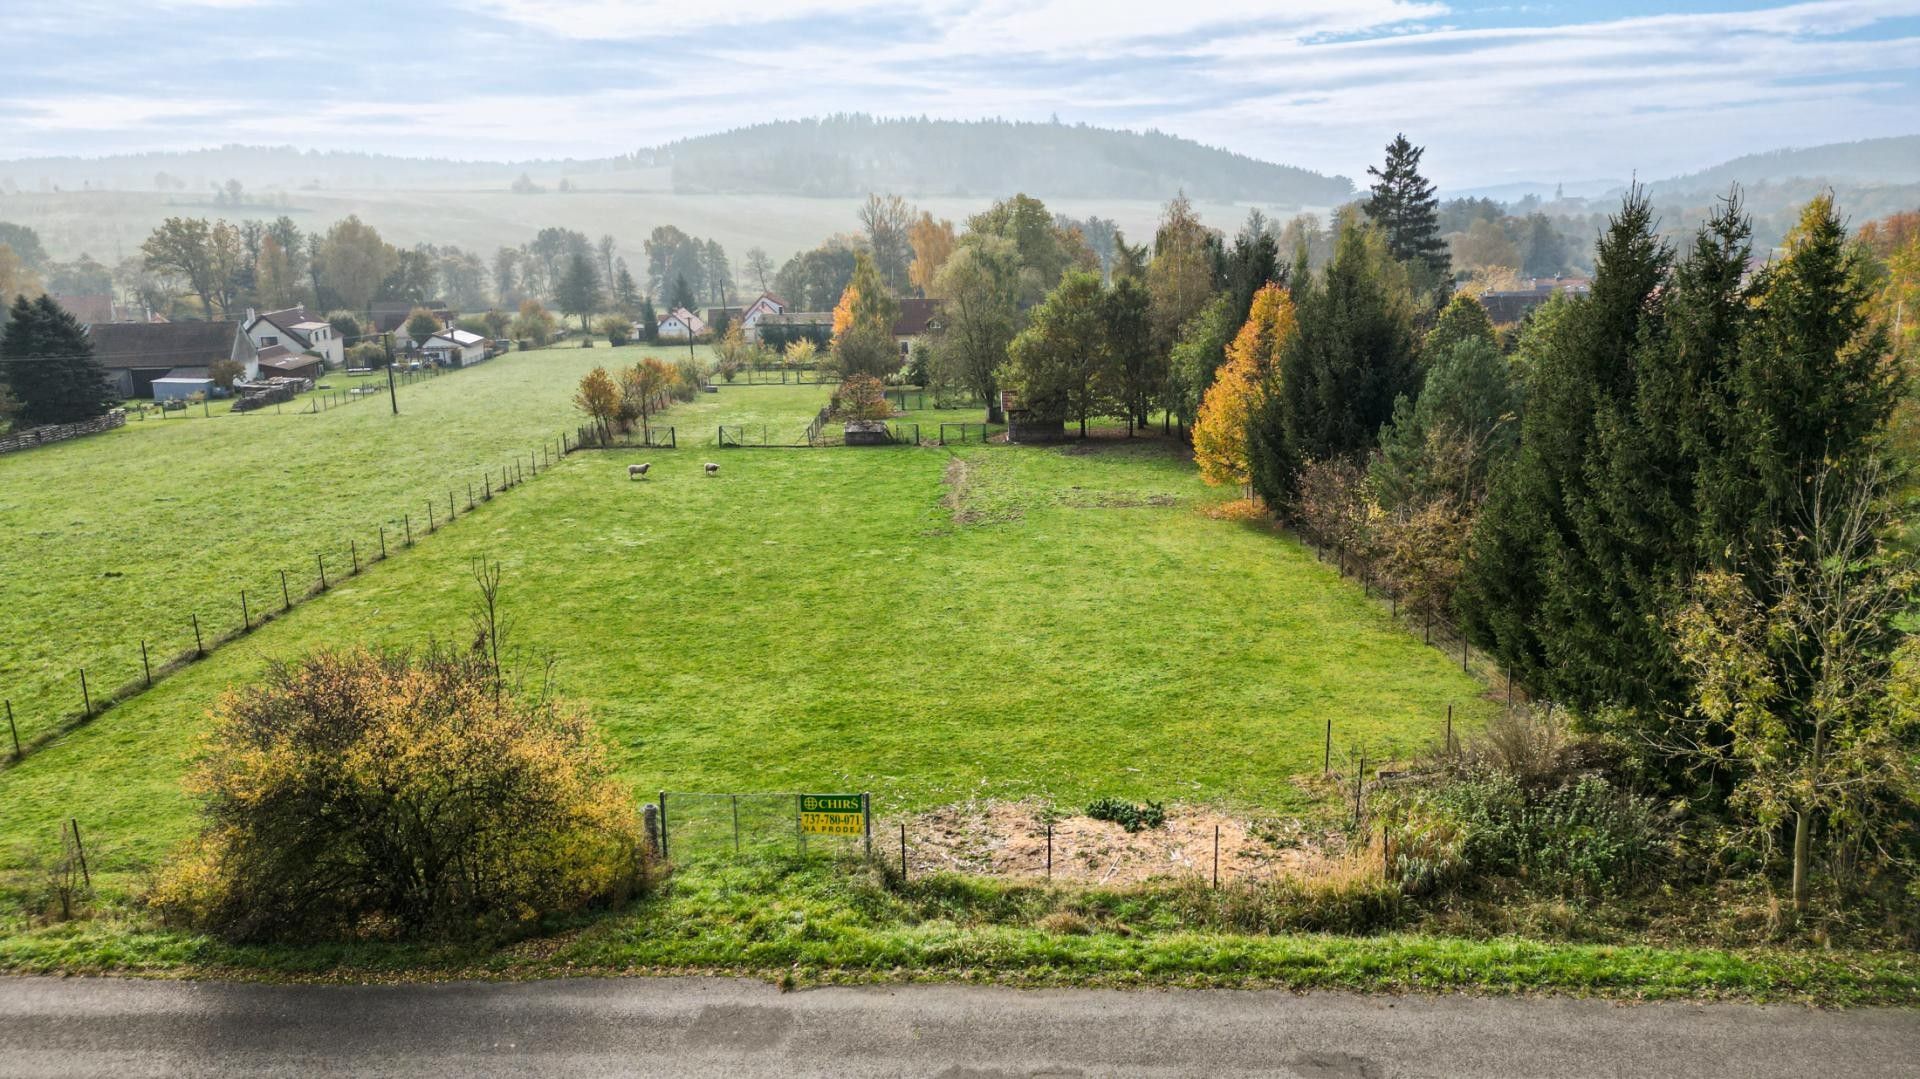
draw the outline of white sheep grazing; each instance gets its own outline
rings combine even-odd
[[[630,480],[636,478],[645,478],[650,468],[650,462],[645,463],[633,464],[628,466],[628,475]]]
[[[711,477],[717,475],[720,467],[718,463],[710,462],[704,463],[704,470],[707,476]]]

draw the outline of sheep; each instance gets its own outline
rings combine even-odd
[[[704,463],[704,470],[707,476],[712,477],[717,475],[720,467],[718,463],[710,462]]]
[[[645,479],[650,468],[650,461],[645,463],[633,464],[629,465],[627,472],[629,479],[640,478]]]

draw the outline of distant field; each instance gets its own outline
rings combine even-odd
[[[979,798],[1037,795],[1072,803],[1102,794],[1283,810],[1304,804],[1289,776],[1319,769],[1322,726],[1331,719],[1342,746],[1408,750],[1435,736],[1449,703],[1477,719],[1483,690],[1289,539],[1201,512],[1224,496],[1199,484],[1184,456],[1159,439],[1059,449],[1008,447],[585,452],[392,561],[365,572],[0,773],[0,852],[38,843],[67,815],[81,816],[100,864],[119,871],[150,862],[193,824],[179,781],[208,708],[224,688],[249,681],[266,661],[365,639],[416,645],[469,633],[474,558],[502,560],[511,644],[528,670],[551,658],[561,691],[587,700],[620,748],[624,776],[639,790],[873,789],[889,812]],[[553,376],[604,354],[539,353],[453,378],[422,388],[403,414],[498,396],[537,364]],[[803,423],[823,394],[818,387],[731,388],[702,400],[706,416]],[[320,456],[353,452],[377,430],[361,405],[332,415],[349,437],[328,440]],[[333,497],[293,503],[301,515],[330,514]],[[630,483],[625,465],[652,459],[652,479]],[[322,475],[355,476],[364,468],[331,458]],[[193,535],[184,519],[153,535]],[[711,480],[698,467],[709,458],[723,466]],[[209,551],[241,543],[230,531]]]
[[[284,213],[306,231],[322,230],[351,213],[377,228],[388,241],[407,248],[417,243],[452,244],[485,254],[532,240],[540,228],[559,225],[596,237],[610,232],[637,273],[645,266],[643,243],[654,226],[672,224],[691,234],[719,240],[727,250],[742,289],[757,287],[742,271],[747,249],[762,246],[778,264],[794,253],[815,247],[833,234],[857,231],[859,200],[784,196],[678,195],[662,190],[589,189],[568,194],[516,195],[502,189],[301,191],[284,193],[285,203],[234,208],[216,207],[205,196],[131,191],[26,192],[0,196],[0,219],[36,228],[52,258],[71,259],[85,251],[106,264],[136,252],[154,227],[168,216],[272,218]],[[1047,200],[1050,209],[1080,217],[1095,214],[1115,219],[1134,243],[1149,239],[1163,209],[1161,200]],[[913,200],[917,206],[958,223],[991,203],[989,198],[929,198]],[[1195,207],[1207,224],[1232,232],[1246,216],[1247,204],[1199,203]],[[1284,220],[1292,213],[1261,207]]]
[[[487,478],[580,423],[570,399],[579,375],[597,363],[634,362],[641,348],[581,350],[570,346],[508,356],[399,389],[400,416],[391,415],[385,393],[313,415],[305,402],[233,416],[218,402],[209,420],[199,409],[131,422],[121,431],[0,457],[0,652],[0,697],[11,699],[23,738],[30,739],[83,705],[78,670],[84,666],[94,696],[141,676],[140,640],[148,640],[155,663],[193,647],[190,616],[197,614],[209,639],[240,625],[240,589],[248,590],[251,615],[280,607],[283,568],[296,595],[317,578],[321,556],[336,577],[350,565],[354,543],[363,559],[378,549],[381,526],[396,545],[408,524],[424,529],[429,498],[444,519],[449,490],[463,511],[469,482],[479,491]],[[722,402],[709,395],[666,418],[712,437],[708,422]],[[809,386],[788,391],[809,416],[825,391]],[[344,390],[349,380],[336,374],[326,381]]]

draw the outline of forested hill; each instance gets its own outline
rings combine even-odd
[[[1655,195],[1725,191],[1733,182],[1748,186],[1805,181],[1829,181],[1855,185],[1909,185],[1920,183],[1920,134],[1770,151],[1742,156],[1705,170],[1651,184]]]
[[[1261,202],[1283,206],[1329,206],[1352,197],[1351,180],[1268,162],[1158,132],[1141,133],[1060,123],[970,122],[877,118],[853,115],[807,120],[772,122],[667,144],[642,154],[671,165],[675,191],[690,193],[747,193],[853,197],[877,190],[916,195],[995,196],[1021,190],[1044,197],[1163,199],[1182,189],[1194,199]]]

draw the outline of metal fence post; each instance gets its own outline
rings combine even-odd
[[[1325,730],[1325,739],[1323,753],[1323,776],[1330,774],[1331,738],[1331,718],[1326,721]]]
[[[1445,752],[1448,757],[1452,756],[1454,742],[1453,735],[1453,724],[1454,706],[1450,702],[1447,711],[1445,734]]]
[[[667,812],[667,791],[661,790],[658,796],[658,808],[660,831],[660,848],[662,859],[665,860],[668,856],[669,846]]]
[[[871,862],[872,852],[871,797],[870,792],[862,792],[863,829],[865,852],[866,858]]]
[[[148,650],[147,643],[143,638],[141,644],[142,662],[146,685],[150,688],[153,681]]]
[[[796,832],[799,854],[804,858],[806,851],[806,838],[804,828],[804,795],[796,794]]]
[[[240,595],[243,611],[243,631],[250,632],[251,628],[250,619],[250,613],[245,589],[240,589]]]
[[[908,878],[908,871],[906,837],[906,830],[904,820],[899,826],[900,866],[902,884],[904,885]]]
[[[286,571],[282,568],[279,573],[281,579],[283,594],[283,611],[287,611],[291,608],[289,586]]]
[[[195,653],[196,657],[203,656],[205,651],[202,641],[201,633],[197,618],[197,613],[190,613],[196,645]]]
[[[1219,871],[1220,827],[1217,823],[1214,829],[1213,862],[1213,888],[1217,890],[1220,882]]]
[[[1046,823],[1046,878],[1050,880],[1053,857],[1053,823],[1050,818]]]
[[[21,759],[22,753],[10,699],[5,702],[5,708],[13,744],[13,755],[15,760]]]
[[[733,834],[735,853],[739,853],[741,844],[738,807],[738,794],[730,795],[732,812]]]
[[[316,557],[320,587],[322,591],[328,590],[329,586],[325,570],[323,554],[317,554]]]

